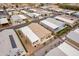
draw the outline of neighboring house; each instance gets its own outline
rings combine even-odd
[[[79,50],[79,29],[74,29],[76,30],[72,31],[69,33],[68,34],[66,37],[66,38],[70,44],[74,47],[77,47]]]
[[[32,18],[35,18],[40,16],[40,14],[36,13],[27,13],[28,16]]]
[[[38,9],[36,13],[41,14],[41,16],[50,16],[52,13],[53,12],[41,9]]]
[[[77,17],[66,15],[60,15],[53,17],[56,18],[56,19],[64,22],[70,26],[73,27],[78,23],[79,19]]]
[[[76,12],[76,11],[65,9],[64,8],[62,12],[65,14],[70,15],[71,15]]]
[[[47,19],[40,21],[40,23],[41,25],[55,33],[56,33],[65,29],[67,26],[65,26],[65,23],[61,21],[57,20],[53,18],[47,18]]]
[[[48,9],[51,11],[58,12],[62,12],[63,10],[63,9],[56,7],[57,8],[53,7],[55,8],[51,7]]]
[[[74,48],[70,45],[64,42],[65,43],[63,43],[57,47],[48,52],[45,56],[79,56],[79,51]]]
[[[79,12],[76,12],[71,15],[75,16],[79,18]]]
[[[25,20],[27,20],[27,17],[23,15],[19,14],[20,15],[12,15],[10,19],[12,23],[18,24],[23,23],[25,23]]]
[[[0,21],[0,25],[2,26],[9,25],[9,22],[7,18],[1,18]]]
[[[31,23],[30,25],[17,29],[17,32],[19,36],[20,37],[22,42],[27,50],[27,52],[29,55],[33,53],[35,53],[33,52],[37,50],[44,45],[42,44],[45,43],[51,39],[53,39],[54,36],[52,36],[52,32],[51,32],[43,27],[37,23]]]
[[[7,29],[0,32],[1,39],[0,37],[0,56],[19,56],[26,55],[25,49],[23,47],[17,35],[13,29]]]
[[[0,18],[8,18],[8,14],[5,10],[1,9],[0,12]]]

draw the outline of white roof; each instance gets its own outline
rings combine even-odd
[[[16,9],[8,8],[7,11],[14,11]]]
[[[64,18],[60,16],[56,16],[55,18],[68,23],[73,24],[74,22],[75,21],[72,21],[76,19],[71,20],[69,19]]]
[[[18,37],[13,29],[6,29],[8,30],[4,30],[0,32],[0,37],[1,35],[0,40],[0,56],[3,55],[3,56],[8,55],[14,55],[18,53],[16,53],[19,49],[21,51],[25,51]],[[16,48],[13,48],[11,43],[11,39],[10,39],[9,35],[12,35],[17,46]]]
[[[45,19],[45,20],[54,24],[60,27],[61,26],[65,25],[65,23],[56,19],[52,18],[49,18]]]
[[[12,12],[10,11],[7,13],[10,15],[12,15]]]
[[[28,9],[33,11],[34,11],[34,12],[38,10],[34,9]]]
[[[79,34],[79,29],[77,29],[75,30],[73,31]]]
[[[8,21],[7,18],[1,18],[0,20],[0,24],[4,24],[9,22]]]
[[[52,23],[47,21],[48,20],[44,20],[40,22],[43,23],[53,29],[54,29],[58,28],[58,26]]]
[[[21,10],[22,13],[29,13],[24,10]]]
[[[42,10],[38,10],[37,13],[42,14],[48,14],[53,12],[50,11]]]
[[[50,8],[48,9],[53,10],[59,12],[63,11],[63,9],[59,8]]]
[[[75,12],[76,11],[64,9],[62,12],[70,14]]]
[[[20,28],[20,29],[23,33],[24,35],[28,37],[31,42],[32,43],[37,42],[35,41],[40,40],[38,36],[34,33],[32,31],[28,26],[24,27]]]
[[[15,9],[20,10],[25,9],[22,7],[23,8],[20,7]]]
[[[53,49],[48,52],[45,56],[65,56],[67,55],[63,52],[57,47]]]
[[[12,21],[13,20],[18,20],[25,19],[27,18],[23,15],[15,15],[11,16]]]
[[[75,13],[72,14],[76,16],[79,17],[79,12],[75,12]]]
[[[2,9],[0,9],[0,11],[5,11]]]
[[[49,7],[47,6],[44,6],[42,7],[41,8],[45,9]]]
[[[49,51],[46,55],[47,56],[79,56],[79,51],[74,48],[68,44],[64,42],[65,43],[63,43],[57,47]]]
[[[37,17],[41,14],[35,13],[27,13],[28,16],[32,17],[36,16],[34,17]]]
[[[23,15],[17,15],[23,19],[25,19],[27,18]]]
[[[39,16],[41,14],[35,13],[31,13],[35,15],[35,16]]]
[[[68,44],[64,42],[64,43],[57,47],[60,49],[62,50],[60,51],[63,51],[66,55],[71,56],[79,56],[79,51],[73,47]]]
[[[79,43],[79,29],[75,29],[77,30],[72,31],[69,33],[68,33],[67,37],[72,40],[78,43]]]
[[[31,13],[27,13],[28,16],[32,17],[36,16],[35,15]]]

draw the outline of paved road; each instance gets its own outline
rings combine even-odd
[[[62,43],[63,41],[64,43],[64,41],[58,38],[56,39],[54,39],[56,40],[49,43],[49,44],[37,51],[34,55],[37,56],[43,56],[52,49],[56,47]],[[60,40],[61,43],[59,43]]]
[[[8,27],[0,29],[0,31],[4,30],[5,29],[15,29],[28,25],[25,23],[23,24],[21,24],[12,26],[12,25]]]

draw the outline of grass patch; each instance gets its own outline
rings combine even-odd
[[[57,33],[58,36],[64,35],[63,34],[68,32],[70,29],[69,27],[65,27],[65,28],[58,32]]]

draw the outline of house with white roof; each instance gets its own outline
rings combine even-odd
[[[48,10],[50,8],[48,6],[45,6],[41,7],[41,9]]]
[[[36,12],[38,10],[34,9],[30,9],[32,8],[28,9],[33,12]]]
[[[24,10],[24,8],[23,7],[19,7],[15,9],[19,11],[20,10]]]
[[[41,14],[43,16],[50,16],[52,13],[53,12],[41,9],[38,9],[36,13]]]
[[[10,19],[11,19],[11,22],[16,24],[16,23],[20,24],[18,23],[25,23],[25,20],[27,20],[27,17],[21,14],[17,15],[12,15]]]
[[[9,8],[5,10],[9,11],[15,11],[15,9],[13,8]]]
[[[63,9],[56,7],[50,7],[49,10],[56,12],[62,12],[63,10]]]
[[[1,9],[0,10],[0,18],[8,18],[8,14],[5,10]]]
[[[74,48],[70,45],[64,42],[65,43],[63,43],[57,47],[49,51],[45,56],[79,56],[79,51],[78,50]]]
[[[71,15],[75,16],[79,18],[79,12],[76,12]]]
[[[53,17],[56,18],[56,19],[64,22],[70,26],[72,27],[76,25],[78,23],[79,19],[77,17],[66,15],[60,15]]]
[[[40,24],[46,28],[52,31],[53,32],[57,33],[58,32],[63,30],[68,26],[65,26],[65,23],[61,21],[57,20],[53,18],[47,18],[47,19],[40,21]]]
[[[1,26],[8,25],[9,25],[9,22],[7,18],[1,18],[0,20],[0,24]]]
[[[27,14],[28,12],[24,10],[19,11],[24,14]]]
[[[20,13],[19,11],[15,9],[16,10],[13,10],[7,11],[10,16],[15,15],[21,14]]]
[[[65,9],[64,8],[62,12],[68,15],[71,15],[76,12],[76,11]]]
[[[28,16],[32,18],[38,17],[42,14],[34,13],[27,13]]]
[[[19,39],[17,35],[13,29],[7,29],[0,32],[1,39],[0,37],[0,56],[19,56],[26,55],[26,52]]]
[[[44,44],[42,43],[45,43],[51,39],[52,37],[52,40],[54,36],[52,36],[52,32],[46,29],[37,23],[31,23],[30,25],[20,28],[16,30],[19,36],[20,37],[23,44],[28,51],[29,54],[31,54],[35,51],[39,49],[38,47],[40,47]],[[38,28],[40,29],[37,29]]]
[[[66,39],[67,39],[69,43],[71,43],[72,46],[77,47],[79,48],[79,29],[74,29],[76,30],[72,31],[69,33],[68,34],[66,37]]]

